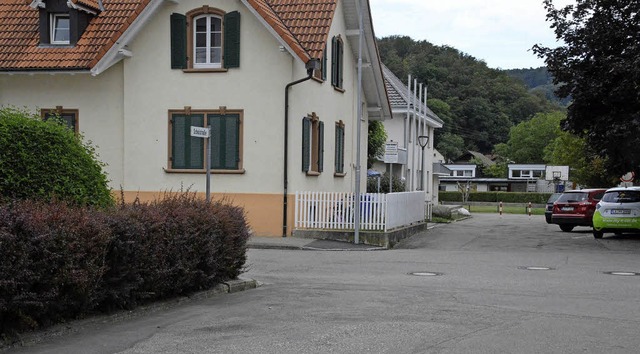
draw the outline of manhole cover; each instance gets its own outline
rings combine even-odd
[[[543,271],[554,270],[554,268],[541,266],[521,266],[523,267],[518,267],[519,269],[526,270],[539,271]]]
[[[634,272],[616,271],[611,271],[609,272],[604,272],[604,274],[614,275],[619,276],[640,276],[640,273]]]
[[[441,276],[442,274],[443,273],[433,272],[411,272],[413,273],[409,273],[409,275],[418,276]]]

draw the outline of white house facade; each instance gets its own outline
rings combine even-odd
[[[65,32],[64,22],[59,28],[50,29],[62,18],[53,16],[47,9],[65,10],[61,0],[37,0],[29,6],[20,0],[13,0],[12,10],[24,13],[34,33],[48,29],[56,33],[42,33],[22,43],[20,49],[26,53],[15,60],[11,59],[15,48],[3,47],[0,56],[0,104],[70,115],[79,133],[96,145],[100,160],[106,163],[112,189],[123,190],[126,199],[150,200],[165,192],[185,189],[205,193],[205,139],[189,136],[190,126],[211,127],[211,191],[213,199],[225,198],[245,208],[253,233],[260,236],[286,236],[292,232],[293,193],[306,190],[351,192],[355,187],[356,142],[358,134],[363,135],[360,160],[366,163],[367,120],[389,118],[391,111],[386,93],[367,2],[365,1],[365,41],[362,102],[358,103],[357,46],[357,0],[325,1],[308,5],[306,1],[244,0],[169,1],[159,0],[140,0],[123,10],[121,0],[83,1],[85,11],[93,12],[84,31],[74,44],[74,10],[67,6],[70,37],[64,44],[42,43],[44,36],[53,42],[59,30]],[[0,33],[13,33],[19,38],[16,22],[0,23]],[[358,133],[358,108],[364,105],[362,130]],[[362,168],[361,186],[364,190],[366,168]],[[42,18],[51,22],[44,27]]]
[[[381,161],[376,163],[373,168],[383,173],[388,172],[404,181],[406,191],[414,191],[421,190],[425,192],[425,201],[437,203],[439,179],[441,175],[441,161],[437,158],[438,154],[434,148],[434,135],[435,129],[442,128],[443,124],[442,120],[426,106],[427,90],[426,86],[420,85],[414,80],[408,79],[409,85],[404,83],[383,64],[383,71],[387,90],[392,110],[392,119],[385,120],[383,124],[388,137],[388,141],[398,143],[399,157],[397,163],[385,163]]]

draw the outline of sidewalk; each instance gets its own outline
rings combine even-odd
[[[357,244],[346,242],[327,240],[308,239],[295,237],[260,237],[252,236],[248,242],[248,248],[259,249],[277,249],[300,250],[329,251],[363,251],[386,250],[386,248],[372,245]]]

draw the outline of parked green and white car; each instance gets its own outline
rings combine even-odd
[[[593,234],[595,238],[602,238],[605,232],[612,232],[616,234],[620,234],[626,232],[640,233],[640,187],[615,187],[607,190],[596,206],[596,209],[593,215]]]

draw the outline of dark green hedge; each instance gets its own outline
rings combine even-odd
[[[471,192],[469,195],[469,202],[499,202],[501,201],[505,203],[526,203],[530,202],[536,204],[545,204],[551,194],[552,193],[534,193],[512,192]],[[443,202],[462,202],[462,192],[439,191],[439,200]]]
[[[44,327],[60,321],[81,317],[98,311],[105,312],[118,309],[130,309],[142,303],[169,298],[209,288],[224,281],[235,278],[242,272],[246,259],[246,243],[250,235],[243,209],[225,202],[207,203],[188,193],[173,195],[166,195],[164,199],[153,203],[135,203],[108,210],[86,209],[63,203],[47,203],[31,201],[16,201],[0,205],[0,328],[0,338],[27,330]]]
[[[8,107],[0,107],[0,198],[21,199],[34,199],[48,201],[56,199],[79,205],[111,206],[113,202],[106,174],[103,171],[104,164],[98,161],[95,149],[89,142],[83,142],[81,137],[55,119],[44,121],[37,115],[26,111]]]

